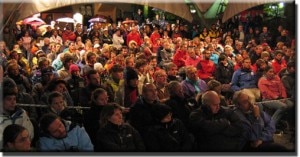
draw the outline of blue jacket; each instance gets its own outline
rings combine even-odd
[[[53,137],[48,135],[46,136],[40,137],[39,145],[41,151],[49,151],[47,152],[54,151],[58,152],[63,151],[79,151],[86,152],[93,151],[94,147],[87,133],[84,128],[85,127],[80,127],[77,125],[71,129],[70,124],[71,123],[65,122],[66,130],[68,130],[67,135],[68,136],[62,139],[57,139]]]
[[[244,132],[243,137],[241,141],[243,146],[247,143],[252,141],[261,140],[264,142],[272,142],[273,140],[273,135],[276,129],[275,128],[275,124],[274,122],[268,114],[264,112],[261,112],[260,115],[261,115],[259,119],[256,119],[252,113],[245,114],[240,110],[238,109],[235,111],[241,120],[242,122],[242,128],[244,129],[243,134]]]
[[[233,75],[231,83],[232,83],[231,88],[233,91],[237,91],[241,90],[245,88],[257,88],[256,81],[256,75],[253,71],[249,70],[246,70],[241,68],[239,69],[233,73]]]

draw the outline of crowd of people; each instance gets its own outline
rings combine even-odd
[[[171,25],[147,24],[142,26],[134,23],[117,26],[115,22],[104,26],[100,23],[94,23],[89,31],[83,30],[82,24],[76,24],[73,31],[68,25],[63,29],[48,27],[45,35],[25,24],[12,31],[8,26],[3,29],[3,39],[0,43],[1,66],[3,99],[2,119],[0,135],[1,147],[2,151],[38,151],[47,152],[82,151],[86,152],[129,151],[186,151],[209,152],[231,151],[235,152],[250,151],[293,151],[274,141],[273,135],[288,129],[294,131],[295,107],[295,46],[286,29],[279,25],[277,33],[268,31],[268,26],[244,29],[243,23],[233,29],[221,30],[219,26],[214,24],[198,33],[184,25]]]

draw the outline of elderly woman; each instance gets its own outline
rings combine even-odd
[[[144,151],[145,149],[142,139],[138,131],[128,124],[124,123],[121,106],[120,106],[116,104],[109,104],[111,105],[104,106],[101,112],[100,117],[100,128],[97,134],[97,141],[95,147],[95,151]]]

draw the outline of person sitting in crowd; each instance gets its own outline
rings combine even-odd
[[[6,84],[7,85],[3,87],[3,107],[0,113],[1,119],[2,119],[2,123],[0,125],[0,149],[4,148],[3,147],[3,132],[5,128],[9,125],[13,124],[17,124],[22,126],[26,128],[29,133],[29,134],[31,141],[34,137],[34,129],[33,125],[26,112],[23,108],[16,106],[16,101],[17,95],[16,91]]]
[[[193,147],[194,142],[192,137],[181,120],[172,117],[172,111],[170,107],[162,104],[162,105],[153,106],[153,113],[156,124],[152,126],[150,126],[147,130],[145,141],[146,150],[149,151],[191,151]]]
[[[202,99],[202,106],[198,109],[194,111],[190,114],[190,129],[194,136],[197,144],[196,151],[241,151],[240,142],[240,138],[243,132],[240,126],[240,120],[236,114],[235,115],[233,111],[224,109],[221,107],[219,95],[214,91],[208,91],[203,94]]]
[[[195,67],[189,66],[188,66],[185,71],[186,75],[186,79],[181,82],[181,84],[183,88],[184,94],[186,98],[195,98],[196,95],[200,93],[204,93],[207,89],[207,85],[205,81],[201,79],[199,79],[197,73],[197,69]]]
[[[67,87],[71,97],[74,103],[74,106],[80,106],[80,102],[79,100],[81,93],[80,93],[84,87],[85,83],[85,79],[80,76],[80,70],[78,66],[79,65],[73,64],[69,66],[69,71],[71,75],[70,79],[67,79]]]
[[[100,121],[99,119],[100,126],[98,131],[96,135],[97,135],[95,147],[95,151],[115,151],[113,152],[122,151],[145,151],[145,148],[144,143],[138,131],[129,124],[124,122],[124,119],[122,115],[122,107],[117,104],[108,104],[102,108],[102,110],[100,114]]]
[[[138,75],[134,68],[128,67],[125,69],[124,80],[123,84],[121,84],[116,94],[115,101],[117,103],[127,108],[133,106],[137,100],[139,95],[138,86]]]
[[[154,74],[154,84],[156,85],[158,98],[159,98],[160,102],[163,103],[168,99],[169,99],[169,93],[167,89],[166,90],[167,82],[167,75],[165,71],[165,70],[162,69],[157,71]]]
[[[251,67],[251,63],[250,58],[245,58],[242,63],[242,67],[233,73],[231,84],[231,88],[234,92],[242,90],[248,91],[250,95],[251,94],[252,101],[260,100],[261,96],[260,90],[257,87],[256,80],[256,74],[252,71]]]
[[[104,106],[106,106],[108,103],[108,96],[107,91],[101,88],[97,88],[97,89],[93,91],[91,97],[91,101],[89,102],[89,106],[92,107],[88,110],[85,110],[83,116],[84,114],[84,127],[85,127],[88,134],[91,139],[92,142],[95,146],[96,142],[96,138],[97,132],[100,127],[99,126],[100,116],[99,116]]]
[[[264,72],[264,76],[260,78],[260,79],[258,83],[258,87],[261,92],[262,96],[262,100],[264,101],[282,99],[288,98],[287,97],[286,91],[283,84],[278,75],[276,75],[273,68],[268,66],[267,66]],[[292,109],[294,105],[292,101],[287,99],[287,100],[276,101],[270,102],[263,102],[263,107],[266,107],[270,109],[274,109],[276,110],[274,114],[272,115],[272,119],[276,125],[278,124],[280,120],[282,120],[283,117],[286,112]]]
[[[237,110],[235,112],[238,116],[241,121],[241,126],[243,129],[240,146],[243,147],[242,151],[258,151],[262,152],[262,151],[266,152],[275,151],[286,151],[286,148],[274,142],[273,136],[275,131],[275,126],[274,122],[269,115],[265,112],[260,110],[259,106],[250,102],[252,101],[250,96],[247,92],[243,91],[239,91],[235,93],[233,100],[234,104],[237,106]]]
[[[32,151],[31,146],[31,140],[30,135],[26,128],[21,125],[16,124],[12,124],[7,126],[6,126],[3,132],[3,151],[6,152],[27,152]]]
[[[81,151],[85,152],[89,152],[94,150],[94,146],[91,142],[90,138],[83,127],[78,126],[77,124],[73,124],[72,122],[63,120],[58,116],[52,113],[49,113],[42,116],[39,124],[41,131],[39,143],[39,150],[45,152],[50,152],[57,151],[55,152],[64,151],[77,152]]]

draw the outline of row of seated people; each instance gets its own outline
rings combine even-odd
[[[49,112],[52,114],[46,114],[40,118],[39,125],[34,128],[29,118],[24,110],[16,106],[16,94],[15,89],[8,85],[4,89],[3,105],[4,109],[3,116],[7,122],[3,124],[3,129],[11,123],[19,124],[26,128],[25,134],[22,142],[27,142],[30,146],[31,139],[36,138],[34,144],[37,151],[245,151],[288,151],[286,148],[273,142],[273,134],[275,131],[275,124],[272,118],[256,105],[253,104],[251,94],[244,90],[236,92],[233,100],[237,107],[235,110],[228,109],[224,109],[220,99],[220,93],[210,90],[201,94],[201,106],[194,105],[190,102],[185,101],[183,87],[178,81],[173,81],[168,85],[168,90],[172,97],[163,104],[157,99],[157,87],[151,83],[143,85],[142,93],[132,107],[128,108],[121,107],[117,104],[108,104],[108,92],[101,88],[96,89],[92,94],[93,105],[90,110],[84,112],[82,122],[72,119],[73,114],[62,115],[68,110],[65,106],[64,96],[58,92],[54,92],[49,95]],[[13,151],[17,149],[14,141],[5,140],[10,131],[3,131],[4,149],[7,151]],[[181,102],[171,99],[177,96]],[[9,79],[8,83],[12,86],[13,82]],[[72,122],[62,120],[69,118]],[[75,118],[80,119],[77,113]]]

